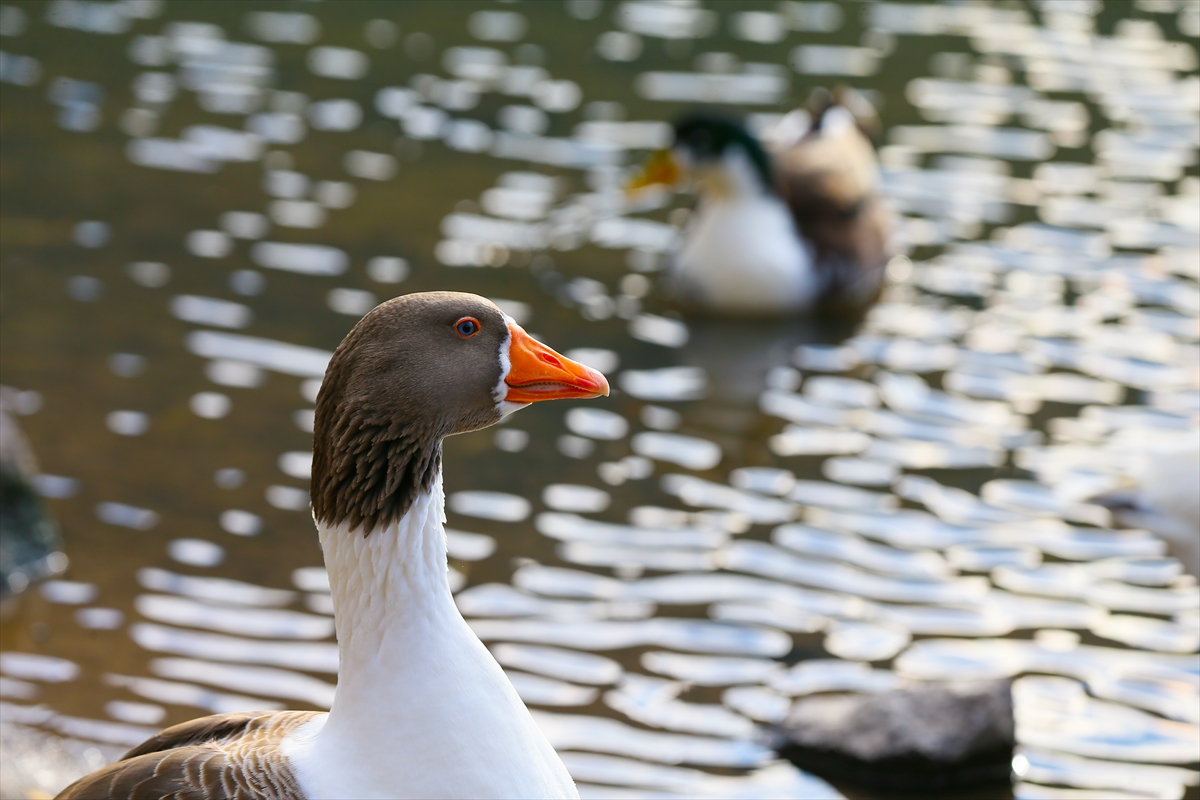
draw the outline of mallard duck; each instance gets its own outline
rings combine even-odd
[[[874,149],[864,130],[870,119],[854,113],[866,100],[844,92],[834,95],[818,93],[809,102],[807,111],[794,112],[764,135],[767,147],[737,119],[709,111],[692,113],[675,123],[673,147],[655,154],[628,187],[632,195],[652,185],[674,186],[689,177],[700,202],[683,230],[682,245],[670,259],[664,291],[669,301],[687,311],[713,315],[763,317],[803,313],[840,314],[860,312],[880,295],[889,256],[890,217],[876,193],[877,163]]]
[[[489,300],[473,295],[435,291],[398,297],[372,310],[343,340],[329,363],[316,405],[311,500],[332,592],[340,665],[335,697],[330,712],[292,711],[228,714],[201,718],[166,729],[114,763],[64,789],[59,798],[310,800],[317,798],[579,798],[572,779],[503,672],[457,610],[448,582],[441,463],[443,437],[491,426],[510,413],[538,401],[608,395],[605,376],[536,342]]]

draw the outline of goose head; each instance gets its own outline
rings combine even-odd
[[[493,303],[476,295],[448,292],[429,292],[401,296],[380,305],[366,315],[345,338],[331,358],[317,400],[314,429],[314,452],[311,491],[314,517],[320,524],[369,531],[403,517],[419,493],[429,488],[440,470],[441,442],[447,436],[476,430],[495,424],[504,416],[537,401],[588,398],[609,394],[608,382],[600,372],[571,360],[533,339]]]

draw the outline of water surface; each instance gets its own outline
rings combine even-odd
[[[826,691],[882,691],[905,680],[1017,676],[1018,797],[1197,796],[1197,588],[1152,534],[1127,531],[1089,497],[1120,486],[1152,448],[1198,436],[1198,6],[1190,2],[953,4],[550,2],[493,3],[226,3],[61,1],[0,6],[3,383],[23,391],[21,421],[41,460],[40,486],[66,537],[70,571],[26,597],[0,630],[4,721],[44,727],[99,764],[161,727],[205,713],[267,707],[328,707],[337,668],[327,588],[306,500],[312,405],[325,359],[362,312],[399,292],[465,290],[493,298],[541,339],[606,371],[617,391],[606,402],[527,408],[504,425],[446,441],[451,568],[464,614],[500,660],[588,795],[832,796],[833,790],[772,759],[759,733],[798,697]],[[662,123],[699,101],[728,104],[765,128],[817,87],[837,82],[864,89],[884,119],[882,189],[900,214],[891,288],[862,326],[682,321],[664,312],[654,286],[691,199],[627,211],[620,189],[628,169],[670,136]]]

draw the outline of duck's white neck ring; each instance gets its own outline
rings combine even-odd
[[[776,194],[774,187],[769,184],[744,147],[738,144],[731,144],[723,150],[718,160],[695,166],[694,171],[696,188],[704,202],[735,202],[740,200],[755,199]]]

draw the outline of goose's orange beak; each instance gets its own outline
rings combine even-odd
[[[583,399],[609,395],[609,386],[605,377],[598,371],[569,359],[530,337],[519,325],[509,322],[510,340],[508,353],[510,368],[505,381],[507,388],[506,402],[527,403],[559,399]]]

